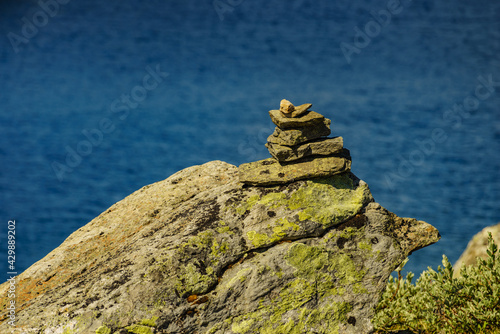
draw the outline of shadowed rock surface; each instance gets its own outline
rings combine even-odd
[[[267,139],[268,142],[275,144],[289,146],[293,146],[298,145],[302,143],[320,138],[326,136],[328,136],[331,132],[330,128],[331,120],[325,119],[322,124],[311,126],[313,127],[308,127],[293,129],[288,129],[284,130],[276,127],[274,132]]]
[[[274,144],[268,142],[266,145],[271,155],[277,160],[281,162],[285,162],[297,160],[309,156],[326,156],[336,154],[342,152],[343,146],[343,137],[336,137],[334,138],[330,138],[307,142],[307,143],[293,147]]]
[[[349,172],[332,176],[267,187],[246,186],[239,182],[237,167],[219,160],[183,170],[160,182],[146,186],[127,197],[75,232],[61,245],[17,277],[17,308],[15,333],[324,333],[368,333],[373,329],[370,320],[390,274],[412,251],[436,242],[439,238],[438,231],[427,223],[408,218],[400,218],[375,203],[367,185]],[[0,332],[10,332],[6,310],[8,282],[0,286]]]

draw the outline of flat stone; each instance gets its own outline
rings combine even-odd
[[[325,117],[322,124],[318,124],[313,126],[295,129],[291,129],[283,130],[276,126],[274,133],[269,136],[267,140],[270,143],[288,146],[294,146],[306,142],[330,135],[331,132],[330,127],[331,121]]]
[[[239,180],[246,184],[256,186],[266,186],[280,184],[285,184],[294,181],[319,177],[324,177],[339,174],[350,170],[351,162],[348,150],[344,150],[344,156],[312,157],[305,158],[299,162],[287,163],[279,163],[276,159],[272,158],[244,164],[239,166]]]
[[[294,110],[291,114],[291,117],[299,117],[308,112],[309,112],[309,110],[312,106],[312,104],[308,103],[307,104],[303,104],[295,107],[295,112]]]
[[[300,128],[319,125],[323,123],[326,118],[322,115],[313,111],[310,111],[300,117],[288,117],[284,116],[280,110],[270,110],[269,114],[273,123],[282,129]]]
[[[267,143],[266,146],[272,156],[281,162],[289,162],[313,155],[317,155],[326,156],[341,152],[343,148],[343,137],[336,137],[334,138],[330,138],[320,139],[292,147],[280,145],[279,144]]]

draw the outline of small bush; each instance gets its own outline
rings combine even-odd
[[[497,247],[489,233],[487,255],[487,259],[478,258],[476,266],[463,266],[460,271],[461,277],[453,278],[453,268],[447,257],[443,255],[443,267],[439,266],[437,272],[430,268],[422,273],[416,284],[412,284],[413,273],[408,273],[406,279],[401,278],[401,270],[407,260],[398,268],[398,279],[391,277],[376,311],[376,315],[373,321],[378,333],[395,332],[399,330],[407,330],[417,333],[500,333],[500,255]]]

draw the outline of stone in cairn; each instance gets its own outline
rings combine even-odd
[[[270,118],[277,126],[273,134],[268,137],[268,143],[291,147],[312,140],[327,136],[331,133],[330,128],[331,121],[323,116],[313,111],[309,111],[313,104],[304,104],[295,108],[288,100],[282,100],[280,106],[280,110],[273,110],[269,111]]]
[[[331,121],[320,114],[309,110],[313,104],[306,104],[296,107],[290,102],[283,99],[280,104],[280,110],[270,110],[269,114],[273,123],[277,126],[273,134],[269,137],[266,146],[273,157],[268,159],[240,165],[239,170],[240,182],[252,185],[271,185],[287,183],[298,180],[319,177],[324,177],[345,172],[350,170],[351,162],[348,150],[343,149],[343,137],[324,138],[330,134],[330,127]]]

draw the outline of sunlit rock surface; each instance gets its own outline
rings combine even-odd
[[[62,244],[17,277],[17,308],[15,333],[118,333],[122,330],[142,333],[369,333],[375,306],[391,272],[413,251],[433,243],[439,239],[438,231],[427,223],[413,219],[397,217],[374,202],[367,185],[349,172],[327,177],[293,182],[283,185],[264,187],[247,186],[239,181],[237,167],[220,161],[215,161],[185,169],[160,182],[146,186],[111,207],[85,226],[75,232]],[[8,282],[0,286],[1,314],[0,332],[11,331],[6,310]]]

